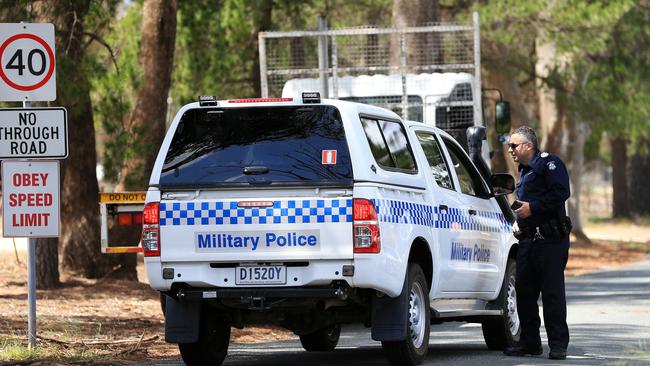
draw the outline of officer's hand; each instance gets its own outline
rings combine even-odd
[[[512,226],[512,230],[515,234],[520,232],[520,229],[517,222],[515,221]]]
[[[529,203],[528,202],[520,201],[522,205],[517,209],[514,212],[516,215],[522,218],[526,218],[530,216],[531,216],[531,212]]]

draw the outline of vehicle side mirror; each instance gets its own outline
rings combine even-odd
[[[511,126],[511,118],[510,103],[507,101],[496,101],[495,112],[496,132],[502,135],[509,133]]]
[[[515,187],[515,181],[513,177],[509,174],[505,173],[499,173],[491,175],[491,183],[492,191],[494,192],[494,196],[501,196],[509,194],[513,192]]]

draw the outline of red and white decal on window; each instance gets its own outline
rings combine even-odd
[[[337,156],[337,150],[322,150],[322,164],[327,165],[332,165],[336,164]]]

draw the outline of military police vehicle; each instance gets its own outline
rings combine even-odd
[[[146,269],[151,286],[164,294],[165,341],[178,344],[183,360],[189,365],[222,364],[227,352],[231,329],[260,324],[279,325],[296,333],[306,351],[334,351],[343,324],[360,323],[370,328],[373,339],[379,341],[392,364],[420,364],[428,351],[430,325],[448,321],[480,322],[489,349],[501,349],[517,340],[520,330],[516,309],[514,281],[516,244],[510,224],[494,198],[511,192],[515,183],[510,175],[492,175],[488,183],[459,144],[446,132],[423,123],[402,121],[394,112],[374,106],[345,101],[321,99],[318,93],[304,93],[295,97],[217,101],[210,97],[182,107],[171,124],[153,169],[144,209],[142,241]]]

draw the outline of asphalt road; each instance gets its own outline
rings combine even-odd
[[[424,365],[551,365],[555,364],[570,365],[650,365],[650,260],[635,265],[589,274],[567,280],[568,318],[571,337],[567,361],[552,361],[547,359],[548,345],[543,356],[531,357],[506,357],[501,352],[489,351],[485,346],[479,325],[454,322],[432,326],[429,353]],[[349,365],[387,365],[380,344],[371,340],[369,331],[359,326],[351,326],[343,329],[340,341],[336,351],[325,353],[308,353],[302,349],[298,340],[246,345],[231,345],[224,365],[279,365],[298,364],[314,366]],[[183,365],[180,359],[158,361],[146,365]],[[542,338],[545,343],[546,336],[542,329]]]

